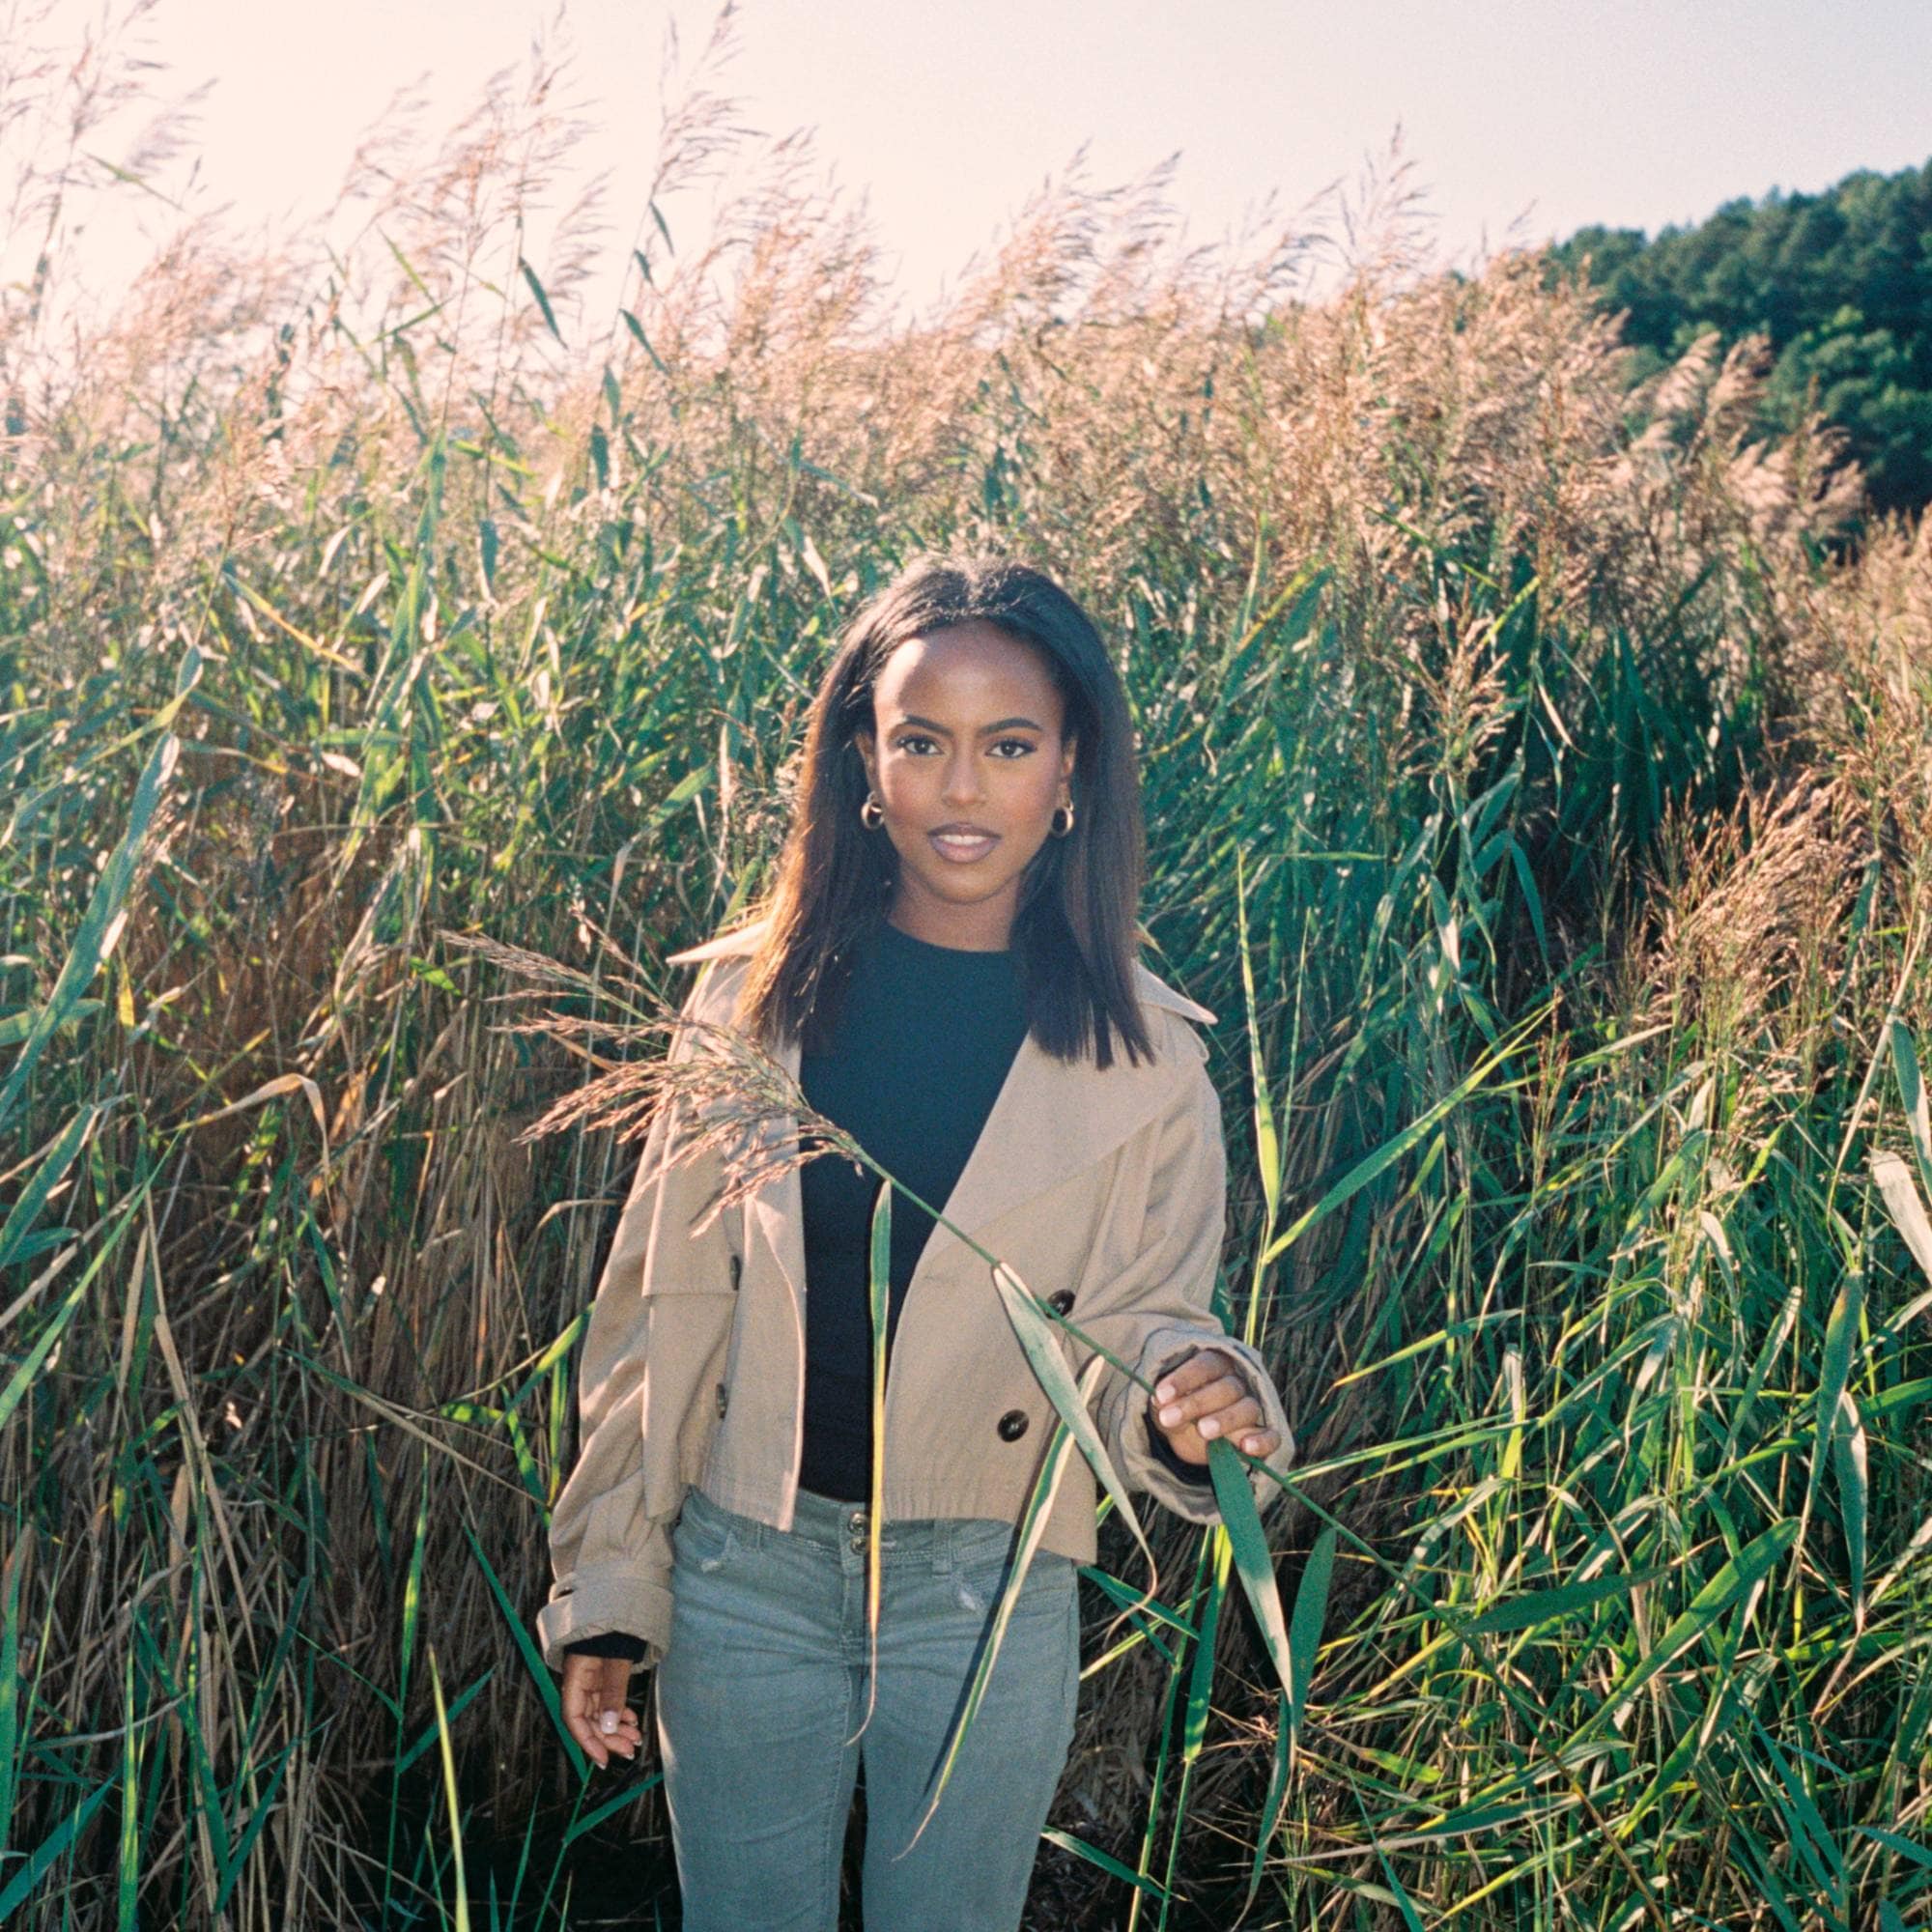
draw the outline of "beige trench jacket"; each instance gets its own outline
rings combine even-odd
[[[649,1130],[593,1304],[580,1375],[581,1455],[553,1510],[550,1536],[554,1583],[537,1621],[545,1662],[558,1670],[568,1643],[619,1630],[643,1638],[658,1662],[670,1631],[670,1530],[692,1483],[724,1507],[785,1531],[792,1523],[802,1443],[805,1272],[800,1178],[795,1168],[694,1236],[689,1230],[720,1183],[715,1157],[664,1163],[676,1132],[675,1105],[667,1105]],[[1279,1399],[1258,1355],[1225,1336],[1208,1307],[1225,1235],[1225,1158],[1219,1104],[1194,1026],[1214,1017],[1139,965],[1134,969],[1156,1058],[1105,1069],[1058,1061],[1026,1037],[944,1211],[1040,1296],[1052,1298],[1107,1351],[1151,1380],[1195,1348],[1211,1343],[1241,1358],[1282,1446],[1270,1463],[1286,1471],[1294,1450]],[[1057,1419],[1014,1335],[984,1263],[946,1228],[936,1226],[911,1278],[888,1371],[883,1490],[886,1519],[960,1517],[1018,1520]],[[1094,1419],[1124,1482],[1193,1520],[1216,1520],[1211,1490],[1179,1482],[1150,1450],[1146,1394],[1109,1369],[1093,1396]],[[728,1024],[761,922],[672,957],[706,963],[683,1011],[690,1017]],[[1095,1479],[1075,1449],[1043,1535],[1044,1546],[1084,1563],[1095,1556]],[[1258,1502],[1278,1500],[1278,1485],[1255,1473]],[[1068,1362],[1077,1375],[1092,1355],[1067,1337]],[[779,1059],[798,1076],[796,1041]]]

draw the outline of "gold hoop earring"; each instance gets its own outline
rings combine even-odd
[[[867,830],[876,831],[884,824],[883,808],[869,788],[859,810],[859,815],[863,824]]]
[[[1050,827],[1051,837],[1064,838],[1070,834],[1074,824],[1074,808],[1070,800],[1062,805],[1057,805],[1054,810],[1052,823]],[[1064,825],[1059,822],[1062,811],[1065,812]]]

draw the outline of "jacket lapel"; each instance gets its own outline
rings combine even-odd
[[[1122,1053],[1104,1073],[1086,1061],[1071,1065],[1049,1056],[1029,1035],[1022,1040],[975,1146],[944,1208],[945,1215],[969,1236],[1098,1162],[1165,1105],[1184,1068],[1169,1054],[1132,1065]],[[801,1182],[795,1167],[750,1198],[747,1229],[759,1235],[801,1301],[806,1288]],[[1136,984],[1143,1002],[1209,1024],[1214,1016],[1137,963]],[[761,922],[670,957],[673,964],[752,952],[763,932]],[[946,1228],[936,1228],[918,1267],[923,1275],[958,1242]],[[793,1038],[774,1057],[796,1083],[802,1056]],[[798,1132],[795,1115],[773,1121],[769,1132],[786,1143]]]
[[[1104,1073],[1086,1061],[1069,1065],[1045,1052],[1029,1034],[1021,1042],[981,1131],[945,1207],[947,1219],[973,1236],[1026,1203],[1096,1165],[1169,1102],[1180,1070],[1170,1057],[1130,1064],[1122,1053]],[[1147,973],[1139,985],[1143,1001],[1210,1017]],[[943,1257],[957,1239],[944,1227],[936,1229],[921,1263],[923,1267]]]

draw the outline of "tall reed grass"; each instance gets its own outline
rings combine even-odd
[[[190,235],[78,347],[51,327],[83,159],[23,151],[11,189],[45,231],[38,270],[0,297],[1,989],[0,1475],[8,1541],[0,1580],[0,1917],[58,1926],[548,1925],[675,1913],[654,1781],[589,1781],[530,1645],[547,1507],[572,1456],[571,1363],[627,1156],[606,1134],[518,1140],[591,1066],[511,1027],[518,979],[439,931],[493,937],[580,970],[579,1011],[622,1019],[674,988],[661,963],[757,893],[777,847],[808,695],[843,612],[919,549],[998,546],[1062,574],[1115,639],[1142,734],[1156,963],[1210,1008],[1234,1177],[1224,1309],[1277,1363],[1305,1453],[1273,1551],[1305,1676],[1281,1693],[1213,1536],[1161,1523],[1162,1598],[1088,1658],[1079,1732],[1035,1887],[1037,1926],[1229,1924],[1301,1926],[1907,1928],[1932,1912],[1932,1150],[1918,1067],[1932,1043],[1932,537],[1883,525],[1855,558],[1833,546],[1860,486],[1817,423],[1773,445],[1743,440],[1760,372],[1749,345],[1626,390],[1614,321],[1517,253],[1455,276],[1411,256],[1400,171],[1373,198],[1237,247],[1183,250],[1158,177],[1117,192],[1059,182],[933,315],[894,330],[867,226],[781,142],[706,243],[672,246],[665,203],[736,141],[718,76],[729,17],[668,112],[655,189],[612,327],[575,307],[593,236],[565,219],[555,263],[528,252],[560,141],[553,72],[502,87],[440,149],[371,144],[360,237],[317,265]],[[84,126],[99,61],[8,71],[0,127]],[[1111,1520],[1087,1603],[1095,1639],[1138,1583]],[[1352,267],[1328,298],[1296,299],[1300,266],[1353,235]]]

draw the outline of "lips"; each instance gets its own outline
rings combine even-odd
[[[927,835],[929,841],[937,852],[952,863],[960,864],[972,863],[987,855],[999,841],[999,836],[983,828],[962,824],[941,827]]]

